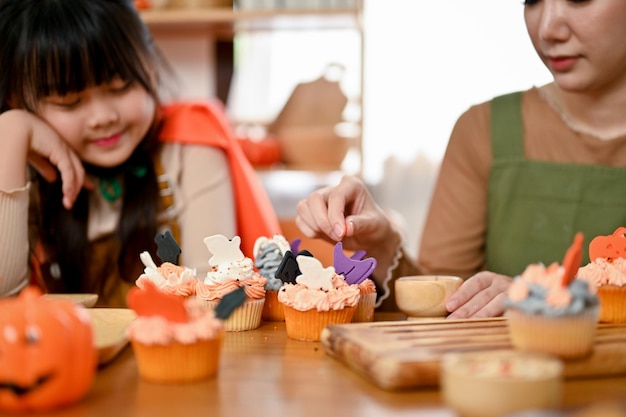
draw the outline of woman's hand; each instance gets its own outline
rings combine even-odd
[[[65,142],[48,124],[38,117],[24,110],[11,110],[0,114],[0,131],[4,137],[0,147],[0,188],[7,190],[24,186],[27,180],[26,175],[26,165],[29,164],[49,182],[57,181],[57,171],[61,174],[63,198],[63,204],[67,209],[71,208],[77,196],[85,182],[85,174],[81,160]]]
[[[362,181],[353,176],[344,176],[337,186],[326,187],[316,191],[306,198],[298,203],[297,210],[296,224],[304,235],[310,238],[322,238],[331,242],[342,241],[344,248],[348,250],[365,250],[370,253],[370,249],[385,243],[387,237],[394,233],[389,219],[384,211],[378,206]]]
[[[504,312],[503,302],[506,297],[506,292],[512,281],[511,277],[497,274],[492,272],[485,271],[478,273],[465,281],[457,291],[449,297],[446,303],[447,310],[450,312],[449,319],[481,318],[501,316]]]

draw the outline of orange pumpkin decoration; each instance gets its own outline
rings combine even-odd
[[[614,231],[612,235],[606,236],[598,236],[593,239],[592,240],[589,245],[589,257],[592,262],[599,258],[603,258],[610,262],[611,261],[617,258],[626,258],[626,227],[619,227]]]
[[[83,308],[65,300],[51,300],[41,297],[41,291],[35,287],[26,287],[19,296],[0,300],[0,411],[13,412],[46,411],[72,403],[83,397],[90,388],[97,370],[97,352],[94,347],[93,332],[89,316]]]

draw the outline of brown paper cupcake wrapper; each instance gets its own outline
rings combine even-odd
[[[278,301],[278,291],[274,290],[266,290],[266,297],[262,313],[262,320],[266,321],[277,322],[283,321],[286,319],[284,317],[283,304]]]
[[[626,323],[626,286],[619,287],[612,285],[604,285],[599,287],[598,286],[597,294],[600,301],[600,312],[599,321],[607,323]]]
[[[263,307],[265,300],[264,298],[257,300],[246,300],[242,305],[235,309],[232,313],[224,322],[224,329],[227,331],[242,331],[255,329],[260,326]],[[201,300],[208,309],[215,309],[219,303],[219,301],[211,301]]]
[[[376,293],[372,293],[370,294],[361,294],[353,317],[351,322],[372,322],[374,317],[374,313],[376,298]]]
[[[514,347],[523,351],[539,352],[554,355],[566,359],[580,358],[590,354],[593,349],[598,319],[598,307],[591,308],[579,315],[571,316],[550,317],[541,315],[529,315],[516,310],[509,310],[508,313],[511,341]]]
[[[321,311],[314,310],[300,311],[286,305],[283,305],[285,317],[285,323],[287,335],[291,339],[307,341],[319,341],[323,329],[329,325],[350,323],[357,306],[347,307],[341,310]]]
[[[187,383],[214,377],[218,372],[223,335],[222,331],[217,338],[208,340],[200,340],[191,344],[182,344],[178,342],[173,342],[168,345],[146,345],[134,340],[131,343],[136,359],[139,374],[141,378],[147,381],[166,384]]]

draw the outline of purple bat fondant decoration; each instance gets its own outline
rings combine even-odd
[[[376,260],[373,258],[362,259],[365,254],[360,251],[354,254],[351,258],[347,257],[343,251],[342,243],[338,242],[334,248],[334,266],[336,273],[344,276],[346,282],[350,285],[359,284],[370,276],[376,267]]]
[[[300,238],[296,238],[290,242],[290,246],[292,253],[297,254],[299,250],[299,247],[301,243],[301,239]]]
[[[354,252],[352,256],[349,258],[356,260],[362,260],[364,257],[366,253],[366,251],[364,250],[359,250],[355,252]]]

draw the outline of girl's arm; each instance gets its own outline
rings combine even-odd
[[[3,255],[0,259],[0,297],[16,293],[28,283],[28,259],[29,255],[28,222],[29,188],[27,170],[27,166],[30,162],[46,179],[55,180],[57,173],[55,166],[60,172],[63,180],[64,202],[68,208],[72,205],[83,181],[83,173],[80,161],[69,148],[49,126],[34,115],[22,110],[11,110],[0,114],[0,130],[2,137],[0,141],[0,226],[3,236],[0,240],[0,251]]]

